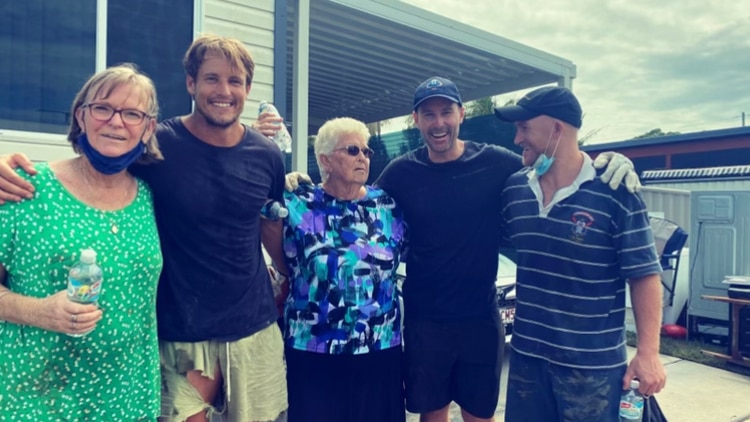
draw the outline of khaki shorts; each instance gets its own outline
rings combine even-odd
[[[162,381],[162,400],[160,421],[180,422],[192,415],[205,411],[209,417],[214,413],[222,414],[224,420],[241,422],[260,421],[273,421],[288,407],[285,365],[283,355],[283,341],[277,324],[273,324],[263,330],[248,337],[232,342],[207,341],[194,343],[160,341],[160,350]],[[186,372],[193,370],[201,371],[204,376],[213,379],[217,361],[224,379],[224,388],[218,403],[206,403],[195,388],[187,381]]]

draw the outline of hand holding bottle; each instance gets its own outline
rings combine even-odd
[[[89,332],[95,328],[97,323],[101,320],[103,312],[96,305],[90,304],[82,304],[69,301],[67,295],[67,290],[63,290],[55,294],[40,300],[38,312],[36,314],[37,321],[34,325],[46,330],[68,334],[79,335],[79,334]]]
[[[97,306],[102,287],[103,275],[102,269],[97,265],[96,258],[96,252],[89,248],[81,251],[79,261],[74,264],[69,271],[67,295],[68,300],[75,303],[84,304],[90,304]],[[93,329],[93,327],[88,331],[81,330],[77,325],[77,314],[71,315],[71,330],[68,334],[75,337],[83,336]]]
[[[254,124],[253,127],[260,131],[279,146],[282,152],[291,153],[292,139],[278,111],[274,105],[265,101],[261,101],[259,107],[259,115],[258,124]],[[270,128],[269,127],[269,122],[274,122]]]

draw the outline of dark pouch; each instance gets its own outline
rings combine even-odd
[[[644,406],[644,413],[643,422],[667,422],[667,419],[663,413],[654,395],[648,397],[645,401]]]

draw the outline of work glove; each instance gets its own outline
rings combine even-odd
[[[285,175],[285,189],[289,192],[295,191],[300,184],[313,184],[312,179],[307,174],[293,171]]]
[[[616,190],[622,182],[630,193],[634,193],[640,191],[641,187],[640,179],[635,171],[632,161],[625,156],[619,153],[610,151],[599,154],[594,162],[594,167],[598,169],[606,167],[606,171],[601,175],[601,179],[604,183],[608,183],[612,190]]]

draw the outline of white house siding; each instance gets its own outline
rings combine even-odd
[[[662,213],[666,219],[673,221],[686,231],[690,231],[690,218],[691,198],[689,190],[684,190],[672,188],[656,187],[652,185],[642,187],[641,195],[649,211],[649,212]]]
[[[664,213],[665,218],[673,221],[689,232],[691,228],[691,191],[750,191],[750,179],[726,180],[718,179],[696,181],[685,180],[681,181],[669,181],[650,183],[643,187],[641,194],[649,210]]]
[[[274,57],[274,0],[205,0],[204,5],[203,27],[200,32],[236,38],[242,41],[249,48],[255,63],[255,71],[251,91],[242,116],[242,121],[249,124],[257,118],[259,101],[273,101]]]

